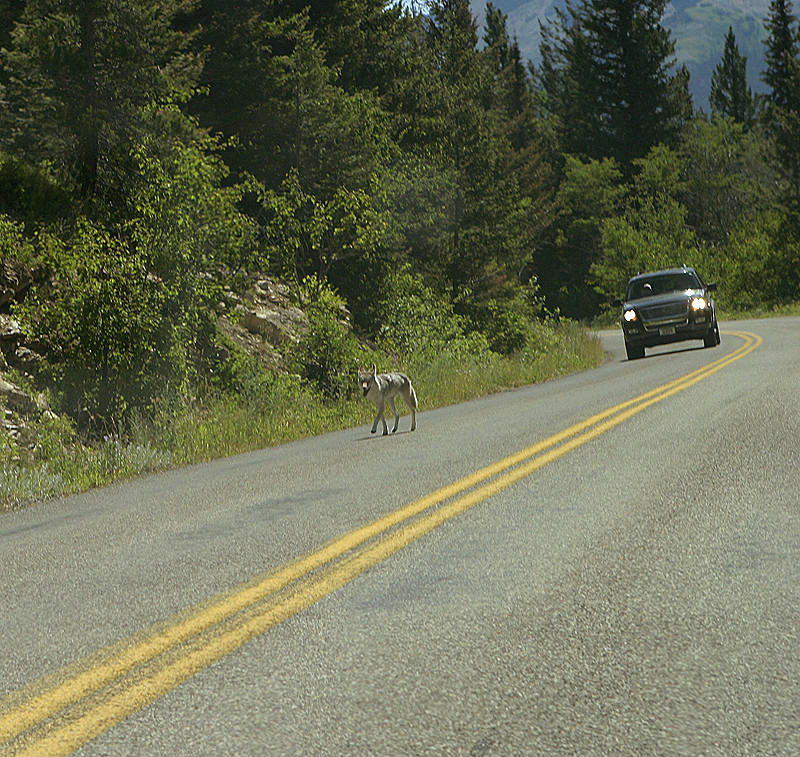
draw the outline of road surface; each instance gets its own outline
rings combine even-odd
[[[141,479],[0,516],[0,755],[259,755],[604,755],[800,755],[800,318],[723,323],[722,345],[709,350],[694,341],[648,351],[643,360],[627,361],[619,331],[602,335],[609,359],[597,370],[429,412],[421,395],[417,431],[409,434],[407,414],[394,437],[371,436],[367,426]]]

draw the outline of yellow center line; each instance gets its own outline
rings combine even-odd
[[[648,407],[699,382],[759,347],[762,338],[746,332],[726,332],[743,339],[745,343],[733,352],[697,370],[593,416],[409,504],[339,538],[315,552],[252,581],[127,642],[115,645],[84,662],[83,670],[72,666],[56,680],[52,676],[28,688],[31,693],[23,698],[17,695],[10,706],[0,707],[0,741],[0,754],[65,756],[257,636],[333,592],[362,573],[449,520],[617,426]],[[48,731],[46,721],[110,686],[115,689],[73,720]],[[22,736],[17,744],[9,743],[44,722],[43,734]],[[155,667],[136,679],[135,672],[149,663]],[[163,654],[163,665],[156,664]],[[134,680],[122,682],[127,675]]]

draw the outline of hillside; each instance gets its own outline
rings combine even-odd
[[[765,35],[763,24],[768,12],[769,0],[676,0],[668,5],[663,24],[671,30],[676,43],[676,57],[679,63],[686,63],[691,75],[691,89],[696,107],[708,110],[708,98],[712,73],[722,55],[725,35],[729,26],[733,28],[740,53],[747,57],[749,83],[754,92],[764,92],[764,86],[759,77],[763,66],[763,39]],[[554,17],[553,8],[566,6],[563,0],[494,0],[494,5],[507,14],[509,32],[516,35],[524,56],[537,64],[539,58],[539,22]],[[482,20],[485,4],[482,0],[472,0],[473,12]]]

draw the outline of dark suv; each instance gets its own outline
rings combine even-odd
[[[694,269],[685,266],[681,268],[662,270],[635,276],[629,280],[625,300],[621,301],[622,311],[621,321],[628,360],[643,358],[647,347],[694,339],[702,339],[705,347],[713,347],[721,343],[714,302],[709,293],[716,289],[716,284],[706,284]]]

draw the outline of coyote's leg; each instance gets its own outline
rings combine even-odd
[[[399,423],[399,413],[396,408],[395,403],[394,397],[389,397],[388,402],[391,409],[394,414],[395,419],[394,421],[394,425],[392,429],[392,433],[395,433],[397,431]]]
[[[388,428],[384,416],[384,402],[381,400],[378,404],[377,402],[378,411],[374,421],[371,433],[375,434],[380,420],[383,426],[383,435],[388,435]]]

